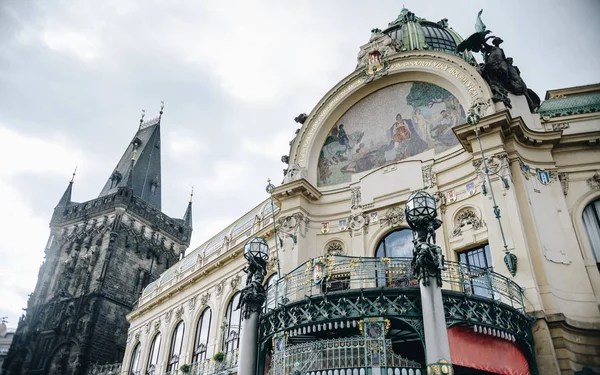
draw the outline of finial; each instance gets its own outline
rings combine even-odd
[[[164,101],[161,101],[161,108],[159,114],[159,124],[160,122],[160,121],[162,117],[164,110],[163,112],[164,108]]]
[[[70,183],[73,183],[74,181],[75,176],[77,171],[78,166],[76,166],[72,174],[72,177]]]
[[[143,120],[145,116],[145,109],[142,109],[141,117],[139,121],[139,127],[141,128],[143,121]]]
[[[190,196],[189,203],[192,203],[193,199],[194,191],[194,186],[193,187],[192,185],[191,190]]]

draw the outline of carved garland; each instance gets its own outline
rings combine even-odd
[[[462,235],[464,227],[471,224],[473,230],[477,230],[485,226],[485,222],[481,219],[473,209],[469,208],[465,208],[459,212],[455,219],[454,224],[454,228],[452,232],[450,237],[456,237]]]

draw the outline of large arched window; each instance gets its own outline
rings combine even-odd
[[[226,354],[234,351],[238,348],[239,344],[239,340],[241,331],[241,309],[236,309],[239,303],[240,294],[238,291],[231,299],[227,307],[226,314],[226,320],[228,324],[224,339],[224,347]]]
[[[277,295],[280,291],[276,291],[274,286],[278,280],[278,275],[276,274],[272,274],[267,280],[265,284],[265,288],[267,288],[267,299],[266,303],[267,309],[274,309],[276,306],[276,299],[282,297]]]
[[[181,320],[177,325],[173,333],[171,341],[170,349],[169,360],[167,368],[167,372],[176,372],[179,368],[179,361],[182,349],[184,332],[185,324]]]
[[[379,243],[376,250],[376,257],[395,258],[407,258],[405,259],[392,259],[391,264],[405,263],[406,267],[396,266],[390,267],[390,264],[384,262],[378,263],[377,276],[377,285],[381,287],[404,287],[415,286],[415,281],[409,275],[408,261],[412,258],[413,245],[413,232],[409,229],[398,229],[387,234]]]
[[[594,257],[598,267],[600,270],[600,199],[597,199],[589,204],[583,211],[583,221],[585,228]]]
[[[129,371],[128,374],[131,375],[139,375],[140,371],[140,367],[141,347],[140,343],[137,343],[132,353],[129,367]]]
[[[208,344],[212,314],[211,309],[207,307],[200,316],[197,326],[194,346],[194,350],[192,359],[192,363],[197,363],[207,358],[207,354]]]
[[[159,332],[154,338],[151,345],[149,353],[147,368],[146,375],[155,375],[156,371],[156,366],[158,362],[159,355],[161,342],[161,335]]]
[[[401,229],[389,233],[378,243],[376,254],[377,257],[399,257],[412,258],[413,242],[412,244],[413,236],[411,229]]]

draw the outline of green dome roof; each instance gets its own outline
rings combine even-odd
[[[456,48],[464,39],[448,25],[448,19],[443,19],[437,23],[418,17],[407,9],[403,8],[397,18],[397,19],[389,23],[388,28],[382,31],[398,42],[401,52],[416,50],[433,50],[440,51],[460,57],[470,63],[474,63],[475,60],[470,52],[464,53],[456,53]]]

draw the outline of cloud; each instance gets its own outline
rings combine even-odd
[[[95,1],[33,0],[29,1],[0,1],[0,178],[0,210],[5,214],[0,224],[4,234],[0,239],[0,300],[10,301],[10,325],[16,325],[18,314],[34,284],[48,234],[47,223],[75,165],[80,165],[74,192],[78,202],[95,198],[136,131],[140,110],[145,107],[149,116],[157,115],[161,99],[166,102],[163,124],[163,212],[181,218],[187,203],[191,185],[195,185],[193,248],[267,198],[264,188],[268,176],[274,181],[282,180],[280,156],[287,153],[297,125],[292,119],[300,112],[308,113],[339,80],[353,72],[359,47],[368,41],[372,27],[384,28],[401,10],[398,1],[384,0],[376,3],[346,0],[287,2],[271,0],[192,1],[184,0],[117,0]],[[487,3],[484,17],[487,26],[504,39],[505,52],[514,58],[528,84],[542,96],[545,89],[598,82],[598,51],[589,47],[600,32],[597,2],[553,2],[551,7],[544,1]],[[441,1],[407,4],[416,15],[436,21],[447,16],[454,29],[466,37],[472,32],[479,1],[463,2],[460,7]],[[547,19],[577,19],[566,34]],[[564,58],[556,46],[567,46],[570,58]],[[545,58],[553,50],[553,58]]]

